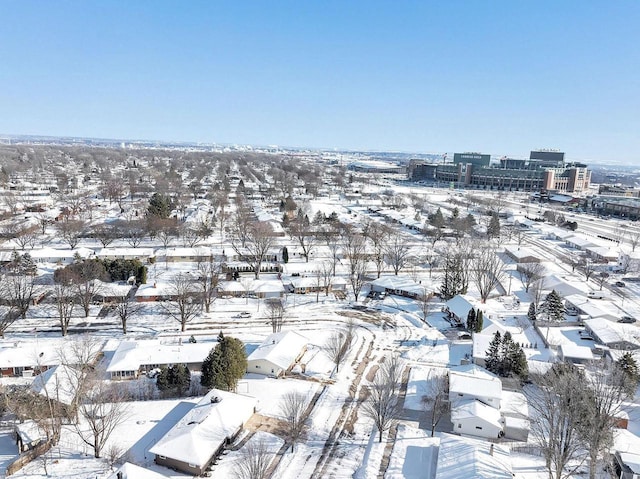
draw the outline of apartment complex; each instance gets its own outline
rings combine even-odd
[[[492,163],[490,155],[477,153],[455,153],[452,163],[431,163],[420,161],[412,161],[409,170],[410,178],[415,181],[422,180],[450,183],[456,187],[520,191],[542,191],[568,193],[582,193],[588,189],[591,175],[585,164],[575,162],[566,164],[563,152],[544,150],[531,151],[529,159],[502,158],[497,162]]]

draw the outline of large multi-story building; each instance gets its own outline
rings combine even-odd
[[[582,193],[589,188],[591,173],[583,163],[565,163],[563,152],[543,150],[536,150],[531,152],[529,159],[501,158],[498,163],[491,164],[490,155],[475,153],[454,153],[453,163],[445,163],[437,164],[413,161],[409,169],[411,180],[429,180],[454,184],[454,186],[467,188],[572,193]]]

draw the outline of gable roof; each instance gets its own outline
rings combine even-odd
[[[449,375],[449,387],[450,393],[461,393],[473,396],[480,394],[487,397],[501,398],[502,394],[502,383],[499,378],[485,369],[473,364],[451,367]]]
[[[461,295],[456,295],[445,303],[445,306],[449,311],[462,320],[466,320],[467,317],[470,310],[474,308],[474,304],[470,300],[465,297]]]
[[[63,404],[69,405],[74,401],[78,385],[78,373],[71,367],[64,365],[59,365],[48,369],[34,378],[31,387],[32,391],[38,394],[55,400]]]
[[[470,399],[468,400],[460,401],[452,405],[451,410],[451,417],[452,421],[457,421],[474,418],[479,418],[499,428],[502,428],[500,411],[497,409],[487,405],[476,399]]]
[[[264,360],[272,363],[282,369],[287,369],[308,343],[308,339],[294,331],[287,331],[270,334],[247,358],[247,362],[259,360]]]
[[[234,435],[237,431],[253,413],[257,402],[255,398],[214,389],[206,395],[155,444],[149,451],[153,454],[166,457],[202,468],[209,462],[215,452],[224,444],[226,439]]]
[[[116,350],[107,368],[107,372],[126,371],[136,371],[143,365],[185,364],[202,362],[216,343],[207,341],[194,343],[186,342],[164,342],[160,340],[143,340],[122,341]]]
[[[443,433],[440,442],[435,479],[513,479],[509,448],[480,440]]]

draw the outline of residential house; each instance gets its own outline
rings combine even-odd
[[[502,395],[502,382],[498,377],[485,369],[473,364],[466,364],[468,365],[455,366],[450,369],[449,378],[449,401],[452,403],[473,399],[477,399],[485,404],[495,408],[499,408]]]
[[[442,434],[438,451],[435,479],[459,479],[463,478],[484,479],[514,479],[511,465],[510,451],[507,447],[481,440],[447,434]]]
[[[383,292],[387,294],[401,296],[416,299],[421,298],[426,294],[432,293],[426,288],[409,277],[393,275],[395,276],[383,276],[371,282],[371,291],[378,292]]]
[[[620,350],[635,350],[640,349],[640,333],[638,329],[635,325],[630,325],[615,323],[602,318],[589,319],[584,321],[585,328],[594,339],[599,343],[606,346],[611,349]]]
[[[621,452],[617,451],[614,456],[614,465],[617,477],[621,479],[640,479],[640,454],[625,452]]]
[[[209,341],[196,342],[194,343],[175,339],[165,340],[129,340],[120,342],[112,357],[106,370],[110,375],[111,379],[133,379],[154,369],[177,364],[185,364],[191,372],[201,370],[202,363],[216,343]]]
[[[449,319],[458,324],[465,325],[470,310],[475,307],[475,301],[470,298],[471,297],[460,295],[456,295],[444,304],[443,311],[447,313]]]
[[[308,339],[294,331],[285,331],[271,334],[247,357],[247,372],[261,374],[278,377],[288,371],[304,354],[307,348]]]
[[[482,437],[488,439],[495,439],[503,436],[503,421],[499,410],[491,406],[489,406],[476,399],[466,399],[468,400],[457,401],[451,405],[451,421],[453,424],[453,432],[460,434]]]
[[[253,414],[257,403],[256,399],[250,397],[214,389],[205,396],[160,439],[149,451],[155,455],[155,463],[192,475],[203,475],[207,469],[223,450],[241,431],[245,423]]]

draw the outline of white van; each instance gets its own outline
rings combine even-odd
[[[606,297],[606,293],[603,291],[589,291],[588,294],[588,298],[595,299],[602,299]]]

